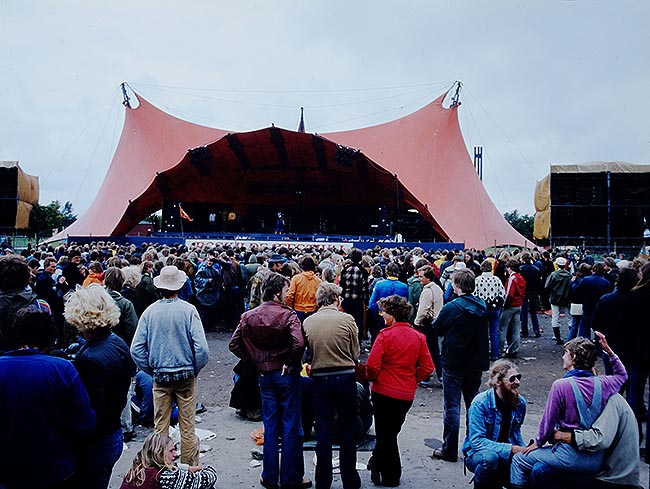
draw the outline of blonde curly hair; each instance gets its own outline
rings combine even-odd
[[[88,287],[79,289],[70,295],[65,305],[64,316],[67,322],[75,326],[82,333],[92,330],[114,326],[119,323],[120,315],[120,311],[111,297],[105,289],[100,284],[93,284]]]
[[[169,444],[174,442],[168,435],[160,433],[153,433],[146,438],[141,450],[137,452],[130,468],[126,474],[124,479],[126,482],[133,483],[137,486],[142,486],[146,481],[146,468],[166,469],[172,471],[177,470],[175,466],[166,462],[165,453]]]

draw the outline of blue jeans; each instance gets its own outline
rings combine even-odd
[[[566,339],[568,341],[577,337],[581,321],[582,321],[582,315],[574,315],[576,316],[572,316],[572,322],[567,336]]]
[[[106,435],[94,440],[85,446],[80,450],[77,476],[74,478],[78,481],[77,486],[86,489],[107,489],[108,487],[113,467],[121,455],[123,448],[123,437],[122,430],[118,429],[116,432]]]
[[[333,436],[335,428],[335,414],[337,417],[340,436],[340,462],[341,476],[344,489],[358,489],[361,485],[360,477],[356,469],[356,444],[357,392],[355,372],[336,375],[314,376],[314,389],[317,443],[316,448],[317,461],[316,472],[316,486],[320,488],[330,488],[332,483],[332,452]]]
[[[306,318],[314,314],[315,312],[316,311],[308,312],[296,311],[296,314],[301,323],[302,324]]]
[[[550,467],[557,470],[587,475],[592,475],[597,473],[601,466],[604,455],[604,451],[594,452],[578,451],[569,444],[557,442],[553,446],[540,448],[526,454],[518,453],[512,458],[510,477],[511,484],[521,486],[526,486],[531,477],[531,473],[536,465],[541,464],[545,464]]]
[[[524,300],[521,307],[520,319],[521,323],[521,331],[526,337],[529,333],[528,326],[528,315],[530,313],[533,330],[534,335],[540,334],[539,321],[537,315],[537,292],[526,292]]]
[[[579,336],[592,340],[591,326],[593,317],[593,311],[585,311],[583,307],[583,312],[582,319],[579,326],[578,335]]]
[[[481,381],[481,371],[461,372],[451,371],[443,368],[443,441],[442,450],[445,455],[451,457],[458,457],[458,443],[460,424],[460,408],[461,394],[465,403],[466,410],[469,409],[471,402],[478,392]]]
[[[262,404],[262,413],[264,428],[263,462],[262,479],[271,484],[277,484],[279,479],[280,484],[289,486],[301,484],[304,473],[304,462],[302,448],[302,441],[303,435],[301,423],[299,383],[299,373],[296,369],[291,373],[282,375],[280,370],[260,374],[259,381]],[[279,461],[279,443],[280,438],[282,442],[282,450],[281,467]]]
[[[465,465],[475,476],[475,481],[481,484],[490,485],[501,483],[500,486],[509,481],[509,459],[500,459],[498,455],[494,450],[484,449],[468,454],[465,458]]]
[[[556,470],[543,463],[538,463],[533,468],[531,474],[531,479],[532,487],[536,489],[603,489],[607,488],[612,489],[620,486],[601,481],[591,476],[564,471]]]
[[[501,309],[494,310],[488,310],[489,335],[490,341],[490,357],[493,361],[498,359],[500,355],[499,346],[499,322],[501,311]]]

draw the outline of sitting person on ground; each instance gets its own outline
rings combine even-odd
[[[557,426],[562,431],[574,429],[590,429],[602,411],[608,399],[618,391],[627,379],[627,373],[621,361],[608,344],[603,333],[596,332],[603,350],[609,357],[612,365],[613,375],[596,376],[593,371],[596,359],[596,346],[588,339],[579,337],[567,342],[564,347],[563,368],[568,371],[563,378],[555,381],[551,388],[535,442],[513,457],[511,468],[511,487],[524,487],[529,483],[532,468],[539,463],[544,463],[557,470],[588,475],[594,475],[600,470],[604,456],[603,452],[592,452],[578,451],[570,444],[559,442],[547,447],[542,446],[547,442],[553,442]]]
[[[183,489],[187,488],[198,489],[212,489],[217,480],[217,472],[210,466],[190,466],[183,464],[175,465],[176,449],[173,441],[167,434],[155,433],[147,437],[142,448],[136,455],[129,470],[126,474],[120,489]]]
[[[152,376],[142,371],[138,371],[135,377],[135,381],[134,394],[131,399],[131,408],[133,412],[133,419],[143,426],[154,427],[153,380]],[[178,422],[178,409],[174,401],[170,418],[170,424],[175,426]]]
[[[532,476],[533,487],[540,489],[544,488],[563,489],[607,489],[640,488],[639,479],[639,433],[632,409],[620,394],[615,394],[608,401],[602,413],[589,430],[556,431],[553,438],[557,442],[569,443],[580,451],[604,451],[604,460],[600,470],[594,477],[554,470],[545,464],[538,464],[533,467]]]
[[[229,406],[236,409],[236,414],[241,417],[250,421],[258,422],[262,420],[261,403],[261,398],[259,384],[259,373],[253,364],[245,360],[240,359],[233,369],[233,378],[234,384],[230,398]]]
[[[153,380],[152,376],[142,371],[138,371],[135,377],[135,381],[134,394],[131,398],[130,404],[133,414],[135,420],[143,426],[154,427],[154,415]],[[175,401],[172,404],[172,408],[170,416],[170,425],[176,425],[178,422],[178,407]],[[206,407],[202,402],[196,402],[196,415],[206,411]]]
[[[370,399],[369,390],[357,381],[356,383],[357,393],[357,412],[355,430],[355,437],[357,448],[368,441],[369,437],[374,439],[374,435],[367,435],[373,423],[373,407]],[[313,378],[307,376],[305,371],[301,376],[300,382],[301,418],[303,429],[305,436],[305,441],[311,440],[314,436],[314,429],[315,413],[313,389]],[[338,444],[340,439],[341,429],[335,416],[335,423],[333,435],[333,443]]]
[[[474,488],[486,488],[501,487],[509,481],[510,463],[513,454],[523,451],[525,446],[521,431],[526,412],[526,401],[519,393],[521,375],[514,364],[506,360],[499,360],[492,365],[488,383],[489,389],[477,395],[469,407],[467,435],[462,448],[467,469],[474,473]]]

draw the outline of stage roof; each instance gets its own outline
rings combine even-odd
[[[443,108],[444,94],[412,114],[384,124],[349,131],[315,135],[271,127],[249,132],[232,133],[187,122],[161,111],[138,94],[138,108],[127,108],[122,135],[104,181],[90,207],[77,221],[52,239],[62,239],[68,236],[105,236],[125,234],[143,218],[162,207],[162,198],[201,202],[211,198],[232,202],[236,199],[249,198],[255,193],[241,194],[240,188],[261,188],[271,172],[283,179],[294,170],[302,175],[311,174],[316,190],[325,180],[352,190],[341,192],[342,198],[357,199],[364,195],[357,190],[366,174],[385,186],[398,187],[406,202],[415,209],[446,239],[480,249],[499,244],[524,245],[530,243],[510,226],[493,204],[475,170],[463,139],[458,121],[457,106]],[[342,151],[348,154],[347,162],[336,165],[332,163]],[[254,176],[257,169],[265,169],[264,181]],[[350,165],[356,168],[351,174]]]
[[[649,165],[615,161],[613,162],[597,162],[574,164],[559,164],[550,166],[550,173],[600,173],[604,172],[619,173],[646,173],[650,172],[650,165]]]

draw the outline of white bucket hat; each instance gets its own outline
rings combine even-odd
[[[563,267],[567,265],[567,259],[563,257],[560,257],[556,258],[555,262],[559,267]]]
[[[159,289],[162,289],[174,291],[181,289],[185,283],[187,278],[186,274],[175,266],[172,265],[163,267],[159,276],[153,278],[154,285]]]

